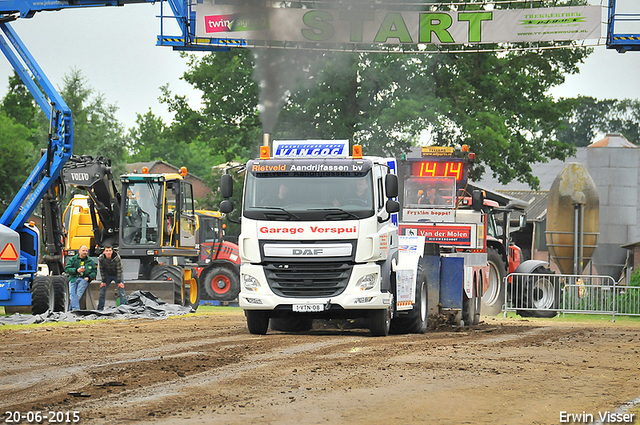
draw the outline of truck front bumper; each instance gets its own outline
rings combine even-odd
[[[374,264],[360,264],[354,266],[348,283],[342,293],[329,297],[286,297],[275,294],[269,286],[262,267],[258,265],[244,264],[241,267],[239,303],[240,307],[246,310],[280,310],[305,313],[328,313],[333,310],[376,310],[388,308],[392,301],[392,294],[380,291],[380,267]],[[370,288],[363,288],[358,285],[362,278],[372,274],[377,274],[376,283]],[[246,285],[247,280],[251,283]]]

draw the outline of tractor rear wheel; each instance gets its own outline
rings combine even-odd
[[[533,310],[516,310],[517,314],[523,317],[554,318],[557,314],[557,310],[560,304],[560,286],[559,282],[544,275],[554,275],[553,271],[545,267],[540,267],[533,270],[532,274],[539,274],[543,276],[531,276],[523,286],[522,293],[522,305],[528,308],[533,308]]]
[[[226,301],[231,301],[237,298],[240,291],[239,275],[228,267],[215,267],[206,271],[203,278],[203,286],[207,295],[213,300]]]

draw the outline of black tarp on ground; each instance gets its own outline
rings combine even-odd
[[[159,299],[150,292],[144,291],[133,291],[127,298],[127,304],[116,307],[105,307],[104,311],[90,310],[79,310],[71,312],[52,312],[48,311],[39,315],[32,315],[16,313],[10,316],[0,316],[0,325],[9,324],[28,324],[52,322],[75,322],[83,320],[118,319],[147,318],[145,319],[162,319],[176,315],[183,315],[194,312],[193,308],[172,304],[167,304]]]

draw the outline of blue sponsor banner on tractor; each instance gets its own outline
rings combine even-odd
[[[273,158],[346,158],[348,154],[349,143],[348,140],[309,140],[305,141],[273,141],[274,151]]]

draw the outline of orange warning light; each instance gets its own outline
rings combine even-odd
[[[269,159],[270,157],[270,153],[269,146],[263,145],[264,146],[260,146],[260,159]]]
[[[353,158],[356,159],[362,159],[362,146],[360,145],[353,145]]]
[[[187,175],[187,168],[184,166],[180,168],[180,174],[182,177],[186,177]]]
[[[18,255],[16,250],[13,244],[11,243],[7,243],[4,247],[0,253],[0,260],[9,261],[14,261],[18,259]]]
[[[142,173],[144,174],[148,174],[149,172],[148,166],[147,168],[146,166],[142,168]]]

